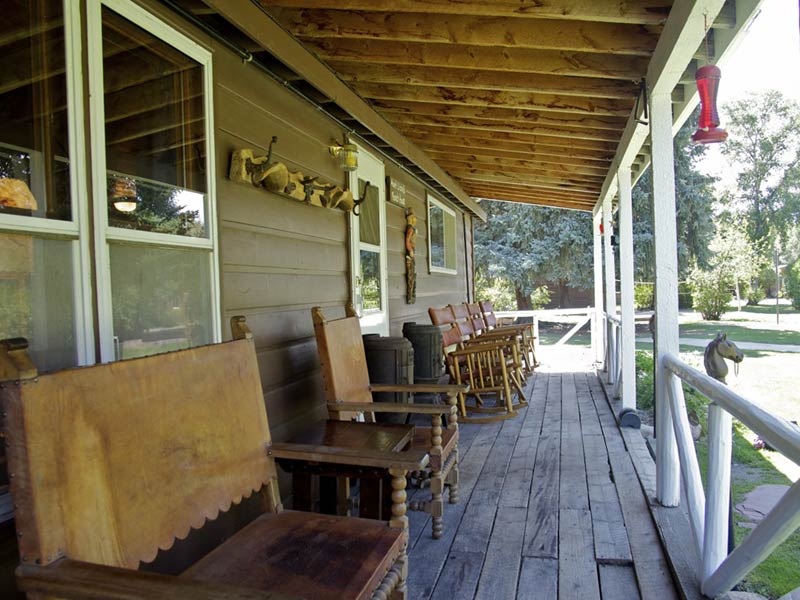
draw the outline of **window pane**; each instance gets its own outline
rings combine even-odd
[[[0,214],[33,215],[39,217],[62,220],[71,220],[64,26],[62,0],[40,0],[33,2],[18,0],[3,0],[3,13],[0,22],[0,39],[2,43],[2,58],[0,62],[0,175]]]
[[[381,310],[381,291],[380,287],[381,283],[380,270],[380,253],[363,250],[361,250],[360,255],[362,290],[362,310]]]
[[[432,266],[445,267],[445,233],[444,218],[445,214],[443,210],[432,203],[429,210],[430,248],[431,256],[430,258]]]
[[[203,65],[107,8],[103,8],[103,68],[109,225],[117,227],[196,237],[207,237],[206,176],[207,169],[203,77]]]
[[[68,241],[36,238],[28,235],[0,234],[0,339],[15,337],[24,337],[28,340],[30,353],[38,370],[45,372],[77,365],[75,326],[75,309],[73,303],[73,242]]]
[[[380,245],[380,205],[379,188],[363,180],[359,179],[359,198],[366,198],[359,208],[359,224],[360,242],[378,246]]]
[[[204,251],[160,248],[110,243],[110,256],[114,335],[118,338],[117,358],[130,358],[211,343],[213,335],[212,327],[209,254]]]
[[[452,269],[456,269],[456,221],[455,216],[447,213],[445,215],[445,244],[446,248],[445,259],[446,267]]]

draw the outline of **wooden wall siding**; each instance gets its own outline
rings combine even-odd
[[[428,273],[427,204],[426,188],[411,175],[391,163],[386,165],[386,175],[401,182],[406,186],[406,207],[413,209],[418,218],[416,248],[417,291],[415,304],[406,304],[406,288],[404,239],[406,224],[404,209],[391,203],[387,203],[388,282],[389,289],[390,333],[393,337],[402,335],[402,327],[405,322],[429,323],[427,307],[462,302],[467,298],[467,272],[463,225],[460,213],[457,213],[457,230],[456,237],[458,274]]]
[[[214,57],[218,211],[220,231],[223,312],[226,320],[234,314],[244,314],[255,335],[260,370],[273,436],[276,440],[285,439],[325,415],[321,376],[309,308],[320,305],[330,317],[340,316],[349,297],[349,254],[347,216],[343,211],[313,207],[256,188],[232,182],[227,177],[231,150],[248,146],[265,153],[272,135],[279,136],[273,155],[289,166],[327,181],[342,183],[345,177],[326,150],[331,140],[343,138],[338,125],[226,50],[217,47]],[[417,262],[417,304],[405,304],[405,209],[387,202],[388,285],[391,335],[401,335],[404,321],[428,322],[427,307],[465,300],[467,287],[463,219],[457,218],[458,275],[429,274],[427,264],[427,207],[425,187],[418,180],[392,163],[386,164],[386,174],[407,186],[407,204],[418,215]]]
[[[216,49],[214,57],[218,211],[220,231],[223,312],[226,320],[234,314],[244,314],[255,335],[265,400],[275,440],[287,438],[312,421],[324,418],[322,383],[309,308],[320,304],[330,315],[339,315],[349,296],[346,214],[342,211],[312,207],[253,187],[229,181],[227,174],[231,150],[248,146],[265,153],[273,134],[280,138],[273,155],[290,167],[331,182],[343,183],[345,177],[326,149],[332,139],[341,139],[341,130],[331,121],[225,49]]]

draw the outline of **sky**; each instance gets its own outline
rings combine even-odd
[[[744,98],[750,92],[762,92],[772,89],[777,89],[800,103],[800,33],[798,25],[798,0],[765,0],[738,47],[719,65],[722,72],[717,104],[720,109],[721,128],[725,128],[724,113],[720,108],[728,102]],[[721,154],[720,144],[712,144],[698,166],[700,170],[720,178],[718,187],[722,189],[732,187],[735,183],[734,174]]]

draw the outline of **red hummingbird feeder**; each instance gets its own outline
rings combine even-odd
[[[715,65],[706,65],[699,68],[696,72],[695,77],[701,103],[701,111],[698,121],[698,128],[691,138],[694,143],[708,144],[722,142],[727,139],[728,133],[723,129],[719,129],[719,118],[716,105],[717,95],[721,73],[720,69]]]

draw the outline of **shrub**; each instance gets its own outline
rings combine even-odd
[[[688,282],[680,282],[678,289],[678,300],[680,309],[689,309],[693,308],[692,287]]]
[[[475,281],[476,297],[485,301],[491,301],[495,310],[517,310],[516,301],[514,291],[508,281],[499,277],[492,279],[484,277],[478,274]]]
[[[551,298],[550,291],[548,287],[543,285],[539,287],[534,290],[532,296],[531,301],[533,309],[536,310],[540,309],[549,304]]]
[[[652,309],[654,306],[654,284],[647,282],[635,283],[634,292],[634,304],[636,309],[639,310]]]
[[[637,408],[643,410],[652,410],[654,406],[654,401],[653,396],[654,392],[653,363],[653,356],[652,352],[643,350],[637,350],[635,355],[636,369],[636,386]]]
[[[747,305],[757,305],[766,298],[766,292],[764,288],[757,283],[752,285],[749,285],[746,293]]]
[[[695,267],[688,278],[692,288],[693,307],[700,312],[704,320],[718,321],[732,299],[732,293],[733,279],[729,272],[717,268],[707,271]]]
[[[791,299],[793,308],[800,309],[800,259],[786,269],[785,278],[784,282],[787,296]]]

